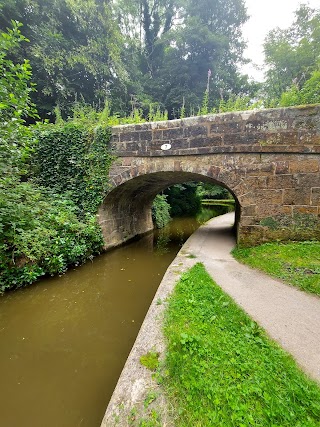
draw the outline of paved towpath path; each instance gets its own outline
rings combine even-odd
[[[188,240],[167,270],[151,305],[120,377],[105,414],[101,427],[128,427],[133,408],[138,416],[144,412],[144,402],[150,390],[156,390],[159,395],[156,408],[161,414],[163,426],[170,427],[175,425],[168,411],[169,403],[153,379],[151,372],[140,364],[140,357],[152,349],[163,357],[165,352],[165,344],[162,332],[162,321],[167,299],[182,273],[190,268],[197,262],[202,262],[215,282],[227,293],[256,321],[266,330],[268,334],[293,356],[304,371],[320,383],[320,298],[303,292],[239,263],[229,253],[235,245],[235,239],[232,233],[232,226],[234,222],[234,214],[230,213],[213,219],[198,229]],[[189,256],[194,254],[195,258]]]
[[[235,216],[231,213],[213,219],[196,231],[189,239],[183,249],[196,255],[198,260],[202,262],[216,283],[227,293],[255,320],[266,330],[268,334],[293,356],[301,367],[313,378],[320,382],[320,298],[306,293],[255,270],[241,264],[234,259],[230,253],[235,244],[231,229]]]

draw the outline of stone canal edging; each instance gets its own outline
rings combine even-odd
[[[157,397],[153,404],[157,407],[157,412],[161,414],[162,426],[173,426],[169,413],[168,406],[164,396],[161,393],[160,388],[152,377],[152,372],[140,364],[140,357],[151,351],[156,352],[160,354],[160,361],[164,357],[165,343],[162,328],[163,317],[166,304],[166,300],[173,290],[182,273],[190,269],[198,260],[195,258],[190,258],[191,253],[186,250],[186,242],[168,268],[161,282],[144,320],[132,349],[125,364],[104,416],[101,427],[122,427],[131,425],[128,420],[135,418],[143,417],[146,410],[144,403],[149,393],[153,392]]]

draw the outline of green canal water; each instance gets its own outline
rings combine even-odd
[[[100,256],[82,266],[68,272],[64,276],[45,279],[27,288],[12,292],[0,297],[0,427],[99,427],[118,378],[150,304],[165,272],[183,243],[200,226],[196,219],[175,219],[165,230],[149,234],[138,241],[116,249]]]

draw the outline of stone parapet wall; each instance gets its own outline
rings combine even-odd
[[[220,153],[250,152],[265,153],[320,153],[320,105],[297,107],[263,110],[254,110],[243,112],[236,112],[194,117],[184,119],[133,125],[117,126],[113,128],[112,144],[115,154],[119,156],[157,156],[198,155]],[[170,144],[171,148],[165,152],[160,148],[164,144]]]

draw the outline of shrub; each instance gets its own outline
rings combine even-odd
[[[167,201],[167,196],[163,194],[163,195],[158,194],[155,198],[153,202],[152,209],[152,216],[154,223],[155,224],[157,228],[162,228],[166,226],[164,225],[167,225],[171,219],[170,212],[170,206]]]
[[[38,188],[32,184],[11,181],[5,187],[2,183],[0,195],[0,222],[1,226],[0,253],[0,292],[10,288],[15,288],[30,284],[43,275],[48,274],[63,273],[69,264],[77,265],[100,251],[102,246],[102,239],[101,232],[94,215],[87,215],[79,220],[79,208],[71,201],[59,195],[51,193],[44,189]]]

